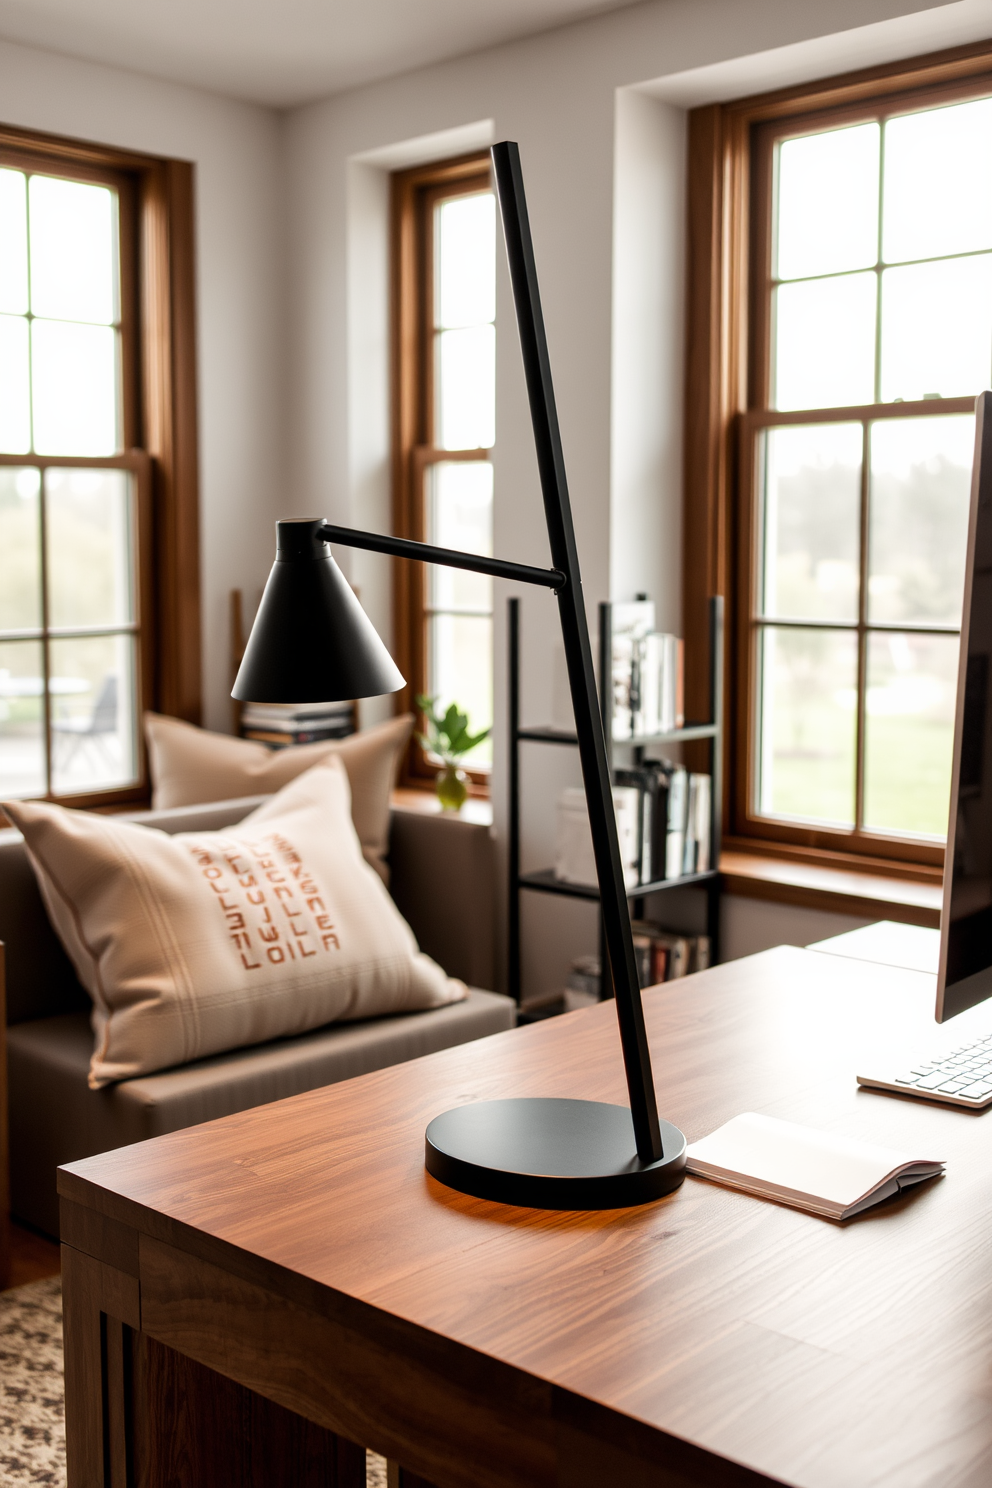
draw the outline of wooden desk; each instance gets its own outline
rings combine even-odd
[[[986,1488],[992,1480],[992,1117],[858,1090],[856,1066],[883,1048],[909,1054],[921,1038],[959,1044],[982,1010],[935,1029],[932,976],[783,947],[652,991],[645,999],[661,1107],[693,1140],[742,1110],[755,1109],[947,1158],[947,1176],[843,1227],[690,1178],[677,1193],[645,1209],[581,1214],[514,1210],[457,1195],[427,1178],[422,1165],[424,1125],[450,1103],[513,1093],[623,1099],[619,1044],[611,1005],[569,1015],[63,1168],[69,1484],[358,1484],[359,1461],[339,1437],[377,1449],[442,1488],[674,1488],[782,1483],[811,1488]],[[253,1465],[278,1433],[303,1466],[266,1478]],[[223,1440],[226,1476],[197,1465],[204,1442]]]

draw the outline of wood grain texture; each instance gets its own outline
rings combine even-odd
[[[608,1005],[514,1031],[62,1169],[59,1188],[67,1198],[141,1232],[142,1326],[161,1340],[400,1462],[442,1488],[538,1483],[791,1484],[798,1488],[983,1488],[992,1480],[992,1276],[988,1263],[987,1217],[992,1207],[992,1125],[980,1115],[858,1090],[853,1077],[865,1062],[960,1043],[981,1021],[979,1009],[938,1030],[933,1025],[934,977],[781,947],[648,992],[644,1002],[662,1113],[695,1139],[749,1108],[908,1150],[935,1150],[948,1160],[947,1176],[842,1227],[692,1178],[672,1196],[642,1209],[592,1214],[517,1210],[458,1195],[428,1178],[422,1166],[425,1123],[452,1104],[513,1093],[623,1100],[623,1074],[613,1009]]]
[[[199,724],[201,710],[200,603],[194,209],[194,167],[188,162],[165,160],[143,174],[140,185],[140,209],[143,426],[144,444],[154,461],[155,551],[158,583],[156,625],[157,643],[156,706],[161,711]]]
[[[141,1249],[143,1328],[147,1334],[331,1432],[350,1437],[387,1456],[397,1457],[457,1488],[495,1488],[509,1481],[524,1487],[547,1483],[552,1461],[549,1442],[516,1432],[517,1413],[534,1414],[533,1385],[521,1386],[512,1373],[461,1349],[410,1351],[405,1327],[360,1308],[317,1297],[310,1308],[173,1247],[143,1238]],[[488,1441],[499,1466],[462,1455],[465,1441]],[[548,1429],[550,1392],[545,1388],[539,1414]]]
[[[793,860],[783,860],[761,854],[724,850],[719,857],[724,891],[743,897],[767,900],[868,918],[874,917],[939,929],[942,891],[939,884],[915,882],[904,877],[893,877]]]

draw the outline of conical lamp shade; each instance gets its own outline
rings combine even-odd
[[[329,546],[316,535],[324,524],[322,519],[277,521],[277,553],[231,694],[236,700],[260,703],[306,703],[356,699],[394,692],[405,685],[402,676],[331,555]]]

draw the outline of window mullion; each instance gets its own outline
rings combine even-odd
[[[53,795],[52,760],[52,728],[50,682],[49,608],[47,489],[44,471],[39,469],[40,568],[42,620],[41,652],[42,656],[42,699],[45,751],[45,785],[46,795]]]
[[[874,391],[876,404],[882,402],[881,379],[882,298],[883,224],[883,212],[885,177],[885,120],[880,122],[879,135],[879,165],[878,182],[876,276],[875,364],[874,373]]]
[[[855,757],[856,771],[855,830],[861,831],[864,819],[865,744],[866,728],[867,674],[867,623],[869,564],[870,439],[870,424],[866,419],[863,424],[862,459],[860,497],[858,636]]]

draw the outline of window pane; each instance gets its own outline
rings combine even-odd
[[[453,701],[469,716],[472,733],[491,726],[493,686],[492,674],[493,624],[490,617],[439,614],[432,616],[428,623],[429,678],[428,689],[430,695],[439,697],[442,713]],[[488,767],[492,758],[491,737],[464,758],[468,768]]]
[[[959,638],[896,634],[869,636],[865,776],[865,824],[869,829],[943,838],[947,832]]]
[[[929,396],[962,396],[976,393],[989,385],[992,374],[992,254],[884,270],[882,272],[881,396],[883,401],[920,399]]]
[[[774,334],[773,406],[782,409],[852,406],[874,401],[876,277],[873,272],[840,277],[781,285],[773,294]]]
[[[487,462],[451,462],[436,465],[428,472],[427,541],[442,546],[485,555],[492,555],[492,517],[493,467]],[[427,567],[431,608],[492,610],[492,579],[484,575],[433,565]]]
[[[987,189],[982,164],[992,156],[992,100],[986,99],[894,118],[885,124],[885,176],[883,218],[883,255],[886,262],[935,257],[992,247],[992,196]]]
[[[879,125],[874,122],[782,142],[779,150],[777,180],[778,232],[775,277],[789,279],[838,272],[876,264],[878,244]]]
[[[137,777],[134,641],[130,635],[52,640],[50,644],[52,705],[52,785],[56,793],[77,793],[133,783]]]
[[[44,794],[46,789],[44,758],[44,731],[42,697],[43,675],[41,643],[36,641],[0,642],[0,792],[11,798]]]
[[[40,475],[36,469],[0,467],[0,630],[39,629],[42,623],[40,551]]]
[[[24,319],[0,314],[0,450],[4,453],[25,453],[31,448],[30,421],[28,335],[28,322]]]
[[[23,173],[3,168],[0,172],[0,311],[13,314],[25,314],[28,309],[26,186],[26,179]]]
[[[495,315],[495,202],[491,192],[459,197],[441,204],[436,211],[437,260],[436,323],[438,327],[461,327],[494,321]]]
[[[32,381],[35,451],[44,454],[101,456],[118,450],[117,387],[117,334],[112,328],[39,320],[32,325]]]
[[[763,472],[764,595],[763,613],[770,616],[856,620],[858,615],[860,502],[862,429],[858,424],[824,425],[770,429],[763,437],[758,459]]]
[[[46,471],[46,502],[50,623],[54,627],[107,625],[131,622],[134,613],[132,567],[130,476],[126,472],[59,468]]]
[[[870,620],[960,625],[974,436],[974,418],[966,416],[947,418],[893,419],[871,425],[871,468],[868,608]]]
[[[849,826],[853,824],[855,805],[855,767],[857,648],[853,632],[769,629],[764,629],[762,641],[759,728],[758,809],[762,815]]]
[[[495,437],[495,328],[489,324],[466,329],[441,332],[437,338],[437,439],[440,449],[491,448]]]
[[[116,319],[116,194],[106,187],[38,175],[31,177],[29,188],[30,214],[31,308],[36,316],[109,325]]]

